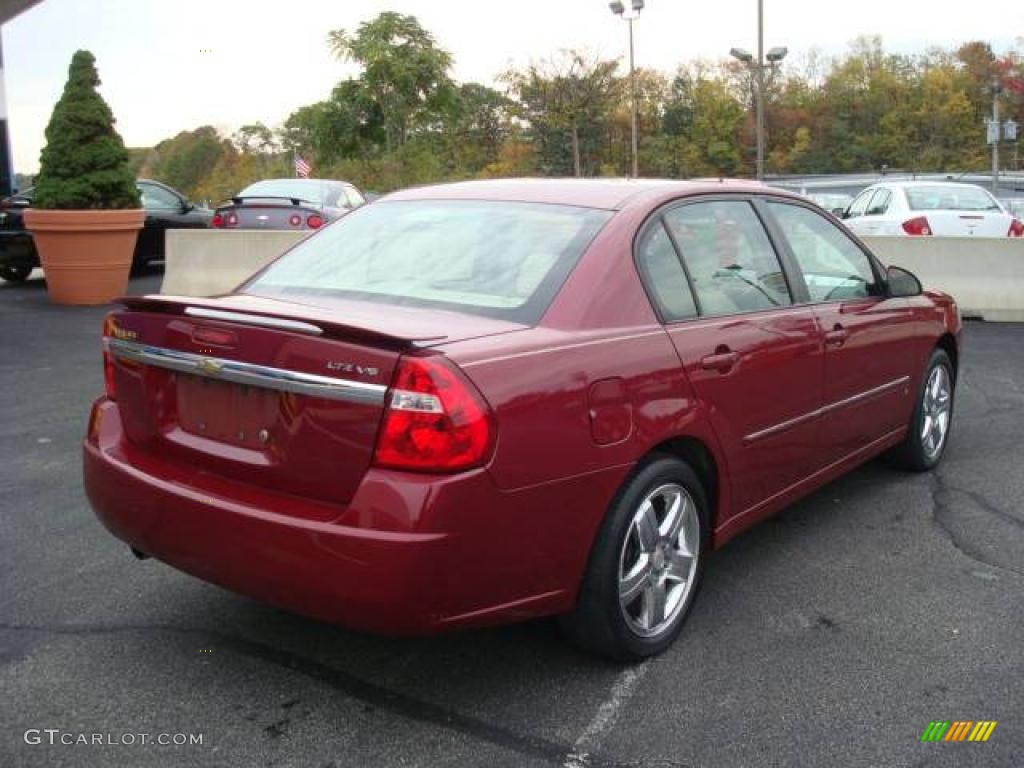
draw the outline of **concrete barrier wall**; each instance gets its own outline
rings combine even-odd
[[[925,287],[944,291],[955,297],[964,315],[982,318],[989,321],[1007,321],[1024,322],[1024,239],[999,238],[949,237],[864,237],[865,241],[883,263],[902,267],[914,273]]]
[[[943,290],[956,298],[966,316],[978,316],[990,321],[1024,321],[1024,239],[995,238],[865,237],[865,241],[884,263],[904,267],[917,275],[925,287]],[[169,230],[166,242],[167,255],[162,293],[182,295],[209,296],[229,291],[266,263],[305,237],[306,233],[286,231],[228,230]]]
[[[160,293],[191,296],[212,296],[230,291],[265,264],[307,236],[308,232],[281,231],[199,229],[195,230],[167,230],[165,245],[166,252],[164,277]]]

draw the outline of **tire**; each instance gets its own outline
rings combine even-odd
[[[34,268],[30,265],[7,265],[5,266],[0,266],[0,278],[8,282],[22,282],[26,280]]]
[[[637,661],[663,652],[676,640],[701,585],[707,547],[709,514],[706,493],[697,475],[684,461],[660,454],[641,465],[618,492],[597,535],[575,609],[559,621],[569,640],[585,649],[618,661]]]
[[[903,442],[891,452],[890,458],[895,465],[906,470],[921,472],[931,470],[940,462],[948,442],[952,422],[955,393],[955,373],[949,356],[943,349],[934,349],[926,367],[906,436]]]

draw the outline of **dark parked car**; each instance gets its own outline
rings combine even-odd
[[[213,214],[211,210],[194,204],[169,186],[152,180],[140,179],[136,183],[146,215],[143,229],[139,233],[132,266],[138,269],[149,262],[164,258],[165,231],[169,229],[209,227]],[[26,279],[34,268],[40,266],[39,260],[31,234],[24,229],[22,212],[32,205],[33,191],[31,188],[0,201],[0,278],[9,281],[21,281]]]
[[[366,203],[364,195],[352,184],[341,181],[317,179],[285,178],[259,181],[243,189],[238,195],[216,209],[212,226],[229,229],[313,230],[335,220]]]
[[[558,615],[574,640],[611,657],[631,659],[658,653],[675,639],[695,598],[710,549],[883,451],[912,470],[931,470],[941,459],[950,431],[960,354],[960,314],[949,295],[923,291],[913,274],[882,264],[835,219],[797,195],[750,183],[706,182],[506,180],[427,187],[390,194],[300,243],[234,292],[218,298],[130,297],[105,322],[106,393],[93,405],[84,446],[84,487],[107,529],[137,550],[209,581],[305,614],[367,630],[408,634]]]

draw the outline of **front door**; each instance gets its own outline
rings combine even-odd
[[[817,211],[795,202],[772,201],[766,204],[799,269],[823,331],[825,346],[825,384],[822,417],[822,456],[832,463],[851,455],[908,423],[913,404],[910,388],[914,355],[910,333],[911,310],[905,299],[887,298],[881,277],[866,254],[846,233]]]

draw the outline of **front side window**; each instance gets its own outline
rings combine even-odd
[[[771,243],[751,205],[744,201],[710,201],[684,205],[665,212],[664,220],[676,243],[686,264],[701,315],[723,315],[768,309],[791,304],[791,296],[778,258]]]
[[[140,192],[143,207],[147,209],[169,209],[174,210],[181,207],[181,203],[178,197],[169,191],[161,187],[150,184],[139,184],[138,188]]]
[[[864,252],[836,226],[820,214],[801,206],[777,202],[769,202],[769,207],[792,251],[803,276],[812,301],[831,301],[867,297],[878,293],[875,276],[868,258]]]
[[[387,201],[361,207],[299,244],[242,288],[246,293],[314,302],[318,296],[447,309],[535,324],[591,240],[611,216],[611,211],[560,205],[490,201]]]
[[[867,207],[869,201],[874,194],[874,190],[869,189],[864,191],[853,200],[846,212],[847,218],[854,218],[863,215]]]
[[[865,212],[865,216],[882,215],[887,211],[892,195],[890,190],[883,188],[879,188],[874,194]]]

